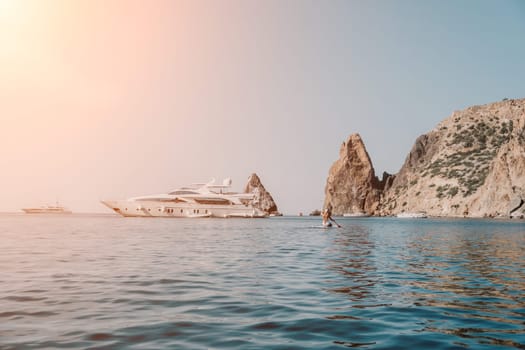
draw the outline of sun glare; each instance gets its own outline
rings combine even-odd
[[[22,1],[12,0],[0,0],[0,20],[3,21],[7,20],[11,20],[19,14],[21,7]]]
[[[6,38],[10,38],[18,36],[21,30],[22,30],[31,24],[31,17],[27,10],[29,10],[28,1],[18,0],[0,0],[0,37]],[[5,42],[3,42],[4,46]]]

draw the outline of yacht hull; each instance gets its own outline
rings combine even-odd
[[[38,208],[23,208],[22,211],[23,211],[27,214],[51,214],[56,215],[67,214],[71,214],[73,213],[69,210],[65,209],[58,209]]]
[[[126,217],[155,217],[178,218],[204,218],[208,217],[229,218],[233,217],[250,218],[258,218],[267,217],[266,213],[255,208],[241,204],[223,205],[208,205],[189,203],[160,203],[156,201],[151,202],[145,201],[139,201],[117,200],[115,201],[102,201],[102,203],[120,215]]]

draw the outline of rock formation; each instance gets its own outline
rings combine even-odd
[[[324,208],[331,208],[334,215],[341,215],[347,213],[363,213],[372,214],[376,212],[380,203],[381,193],[390,179],[390,175],[385,173],[381,182],[376,176],[370,159],[360,135],[354,133],[341,146],[339,154],[339,159],[334,163],[330,169],[325,189],[325,195]]]
[[[361,154],[360,161],[348,162],[345,168],[336,164],[341,163],[342,157],[331,167],[327,182],[325,203],[335,204],[333,213],[340,213],[363,203],[361,207],[370,214],[381,215],[393,215],[403,212],[425,211],[432,216],[506,217],[511,216],[523,217],[525,212],[525,99],[507,100],[481,106],[475,106],[454,113],[426,134],[418,137],[399,172],[395,176],[383,178],[383,187],[377,185],[377,179],[374,180],[374,170],[368,156],[362,156],[363,151],[356,151],[355,154]],[[333,193],[337,193],[340,201],[332,201]],[[357,148],[365,149],[358,144]],[[340,179],[334,182],[334,177]]]
[[[253,200],[250,202],[253,206],[267,213],[268,214],[281,215],[278,211],[277,206],[272,197],[270,193],[266,190],[257,174],[253,173],[249,177],[247,185],[245,186],[244,193],[252,193],[255,195]]]

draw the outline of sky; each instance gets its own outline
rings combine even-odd
[[[191,183],[232,178],[233,189],[241,191],[251,173],[257,173],[283,213],[296,216],[322,207],[328,169],[337,158],[340,145],[352,132],[361,134],[377,173],[398,171],[417,137],[427,132],[454,111],[507,98],[525,98],[525,2],[518,0],[408,1],[211,0],[207,1],[148,0],[0,0],[0,211],[17,212],[23,207],[59,203],[77,212],[109,212],[99,201],[160,193]]]

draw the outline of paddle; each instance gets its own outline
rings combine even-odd
[[[337,226],[339,228],[343,227],[342,226],[336,222],[333,218],[330,217],[330,219],[329,217],[330,221],[334,222]]]

